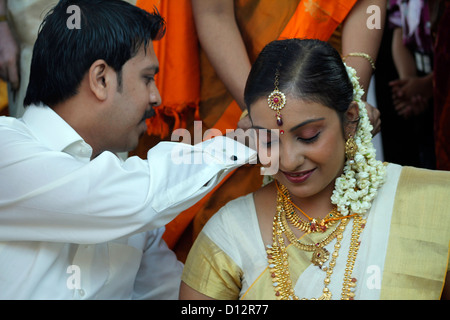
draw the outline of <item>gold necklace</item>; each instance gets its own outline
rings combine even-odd
[[[324,218],[320,220],[320,222],[313,218],[309,216],[300,208],[291,201],[290,194],[287,188],[283,185],[279,185],[277,180],[275,180],[275,184],[277,188],[278,193],[282,195],[289,204],[289,205],[294,207],[308,219],[309,223],[304,221],[299,217],[297,216],[299,220],[299,224],[303,226],[304,230],[301,231],[308,232],[323,232],[327,230],[328,225],[334,222],[342,219],[356,216],[358,214],[347,215],[349,216],[343,216],[338,212],[336,207],[329,213],[328,218]],[[288,212],[294,214],[293,208]],[[294,217],[293,220],[297,220]]]
[[[305,221],[295,212],[293,203],[291,199],[290,194],[286,187],[283,185],[278,186],[278,183],[277,186],[283,195],[283,203],[286,213],[287,217],[293,226],[302,231],[307,233],[320,232],[325,232],[330,226],[334,224],[337,220],[332,218],[338,218],[342,215],[337,211],[337,207],[335,205],[327,216],[319,221],[315,219],[311,219],[310,221]]]
[[[337,220],[330,220],[326,222],[323,218],[320,224],[320,228],[316,229],[313,225],[302,220],[299,216],[295,214],[289,191],[284,185],[277,186],[278,191],[283,196],[280,202],[282,201],[281,221],[287,237],[290,242],[299,249],[309,252],[313,252],[311,262],[316,266],[322,269],[323,264],[328,260],[330,254],[326,248],[323,248],[330,243],[337,235],[343,231],[338,227],[323,240],[314,244],[303,244],[300,240],[296,238],[294,234],[291,230],[287,222],[286,216],[288,216],[289,221],[298,229],[306,233],[317,232],[325,232],[331,225],[335,224]],[[331,217],[340,217],[341,215],[337,211],[336,207],[326,216]],[[295,215],[298,219],[291,219]],[[299,219],[302,223],[298,223]],[[326,271],[325,267],[324,271]]]
[[[298,296],[296,296],[292,286],[289,269],[288,256],[283,235],[286,234],[287,237],[293,239],[284,216],[285,224],[283,221],[283,216],[285,212],[283,204],[283,196],[280,190],[277,191],[277,211],[273,223],[273,242],[272,246],[267,246],[267,256],[274,289],[276,298],[282,300],[290,299],[299,300]],[[366,221],[358,215],[352,215],[354,219],[352,235],[348,258],[344,276],[342,295],[342,299],[354,299],[354,294],[353,290],[356,286],[356,279],[351,277],[359,246],[359,238]],[[313,300],[328,300],[333,297],[328,287],[334,269],[341,245],[344,230],[350,219],[344,216],[340,224],[332,234],[337,239],[329,266],[326,272],[326,276],[324,280],[324,287],[322,295],[318,298],[313,298]],[[321,242],[322,244],[327,241],[331,242],[331,235]],[[302,248],[310,248],[309,245],[302,244]],[[295,245],[296,241],[288,240]]]
[[[291,243],[296,247],[301,250],[309,252],[313,252],[311,260],[312,263],[322,269],[323,264],[327,261],[329,257],[329,253],[325,246],[329,244],[333,240],[340,234],[344,231],[345,227],[340,225],[332,232],[326,237],[322,240],[314,244],[305,244],[298,240],[290,228],[288,224],[286,219],[284,209],[281,213],[281,221],[283,228],[285,234],[290,243]],[[325,271],[328,269],[324,266],[323,270]]]
[[[360,245],[359,239],[362,232],[365,227],[366,221],[359,215],[354,218],[354,221],[351,238],[351,242],[346,266],[344,276],[342,295],[341,300],[353,300],[355,295],[352,289],[356,288],[356,278],[352,278],[352,274],[358,251],[359,251]]]

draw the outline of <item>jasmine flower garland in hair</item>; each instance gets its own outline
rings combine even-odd
[[[348,159],[344,167],[344,171],[342,175],[336,179],[335,186],[331,200],[338,208],[342,215],[357,214],[363,215],[369,210],[378,190],[385,181],[385,167],[381,161],[375,160],[376,153],[372,141],[372,136],[371,132],[373,128],[370,122],[364,102],[361,99],[364,93],[363,89],[359,86],[359,80],[354,69],[344,64],[353,86],[353,99],[358,105],[360,118],[358,127],[354,138],[358,148],[352,164]]]

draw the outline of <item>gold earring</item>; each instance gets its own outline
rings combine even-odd
[[[347,140],[345,146],[345,152],[346,156],[349,161],[350,165],[354,163],[354,159],[358,148],[354,138],[351,135]]]

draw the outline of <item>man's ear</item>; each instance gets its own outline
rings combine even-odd
[[[359,110],[358,103],[354,101],[352,101],[349,106],[344,116],[345,117],[344,122],[345,120],[345,131],[346,139],[350,137],[351,136],[355,136],[356,132],[359,122]]]
[[[103,101],[107,99],[108,95],[108,86],[107,75],[109,67],[107,63],[104,60],[100,59],[94,62],[91,66],[89,70],[88,78],[89,82],[89,86],[92,92],[99,100]]]

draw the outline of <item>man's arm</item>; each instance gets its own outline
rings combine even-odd
[[[0,157],[0,241],[39,241],[81,243],[101,243],[164,226],[182,211],[193,205],[209,192],[232,170],[251,160],[256,161],[256,152],[239,143],[223,137],[218,137],[194,146],[181,143],[169,142],[161,143],[149,151],[147,161],[136,157],[132,157],[123,162],[110,152],[104,152],[92,161],[79,161],[67,153],[51,150],[32,140],[24,140],[20,134],[12,135],[11,130],[2,129],[0,124],[0,143],[3,156]]]

